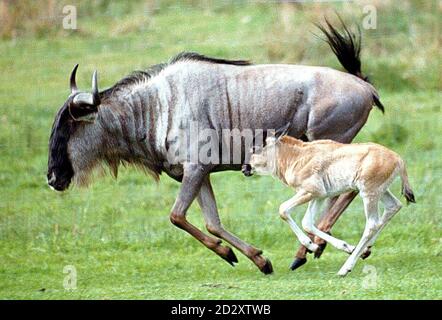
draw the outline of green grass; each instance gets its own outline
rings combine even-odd
[[[338,66],[327,46],[306,32],[314,28],[306,22],[318,20],[330,5],[321,5],[319,11],[306,5],[294,12],[292,33],[284,33],[277,8],[269,5],[216,5],[209,11],[200,7],[162,8],[146,21],[137,15],[102,15],[80,18],[80,32],[39,38],[26,37],[0,41],[0,216],[0,298],[19,299],[127,299],[348,299],[442,299],[442,242],[441,225],[442,190],[440,46],[433,27],[437,20],[436,7],[411,1],[408,11],[385,6],[379,8],[379,30],[364,33],[363,65],[376,83],[387,111],[384,117],[375,109],[356,141],[377,141],[398,151],[408,163],[410,177],[418,203],[403,208],[379,238],[369,259],[360,262],[350,275],[342,279],[335,275],[348,256],[330,247],[319,260],[312,260],[300,269],[292,273],[288,268],[298,244],[288,227],[277,215],[278,205],[291,196],[292,192],[270,178],[256,177],[248,179],[235,172],[213,174],[213,180],[222,221],[227,228],[248,242],[264,250],[264,254],[272,260],[275,272],[272,276],[263,276],[251,262],[236,251],[240,262],[234,269],[169,222],[168,214],[180,185],[164,176],[159,184],[131,168],[123,169],[118,180],[105,177],[86,190],[74,188],[63,195],[48,190],[45,181],[48,136],[55,113],[68,95],[68,75],[74,64],[80,62],[78,81],[80,88],[89,89],[92,70],[98,68],[101,88],[109,86],[132,70],[163,61],[182,50],[195,50],[206,54],[236,58],[250,58],[258,62],[282,62]],[[354,244],[359,239],[364,223],[361,201],[357,199],[334,227],[334,235]],[[65,265],[75,265],[78,277],[77,290],[69,291],[63,288]],[[344,8],[344,18],[361,17],[361,8],[352,4],[336,4]],[[199,207],[193,205],[188,214],[190,221],[204,229]],[[363,285],[373,274],[364,269],[365,265],[376,272],[376,286],[368,288]],[[399,187],[397,182],[392,190],[399,195]]]

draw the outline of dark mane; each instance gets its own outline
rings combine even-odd
[[[177,55],[171,58],[168,63],[162,63],[154,65],[145,70],[137,70],[133,72],[129,75],[120,80],[114,85],[110,88],[105,90],[100,93],[101,98],[104,99],[110,95],[114,92],[118,90],[140,82],[147,81],[151,78],[156,75],[168,66],[183,61],[198,61],[216,64],[224,64],[240,66],[245,66],[253,64],[249,61],[245,60],[231,60],[214,58],[203,55],[193,52],[182,52]]]
[[[184,61],[199,61],[217,64],[225,64],[241,66],[245,66],[253,64],[250,61],[246,60],[231,60],[208,57],[194,52],[182,52],[177,55],[170,60],[169,64],[173,64],[177,62]]]
[[[162,63],[160,64],[154,65],[145,70],[138,70],[134,71],[129,75],[118,81],[116,84],[100,93],[101,99],[104,99],[110,96],[114,92],[120,89],[125,88],[136,83],[149,80],[149,79],[157,74],[166,67],[169,65],[166,63]]]

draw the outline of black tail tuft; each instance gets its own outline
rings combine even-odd
[[[373,95],[373,101],[376,106],[380,109],[382,113],[385,113],[385,109],[383,105],[380,101],[378,97],[375,95]]]
[[[316,25],[326,37],[326,41],[336,56],[343,67],[350,73],[371,84],[367,76],[363,75],[361,69],[361,62],[360,58],[361,46],[361,31],[359,27],[357,36],[348,29],[339,15],[337,15],[341,23],[343,30],[341,33],[325,18],[326,27],[316,23]],[[373,102],[384,114],[385,110],[377,95],[378,94],[373,94]]]
[[[412,203],[416,203],[414,194],[412,190],[410,188],[404,187],[402,192],[405,197],[407,201],[407,204],[411,202]]]
[[[369,79],[362,75],[361,68],[360,54],[361,48],[361,37],[360,28],[358,37],[351,33],[338,15],[344,30],[342,33],[336,30],[326,18],[325,21],[327,28],[319,24],[316,25],[326,37],[326,41],[336,56],[343,67],[350,73],[357,76],[366,81]]]

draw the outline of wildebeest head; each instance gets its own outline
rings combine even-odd
[[[70,88],[71,92],[68,98],[55,117],[49,142],[49,150],[47,180],[48,185],[52,188],[58,191],[63,191],[68,188],[74,175],[74,171],[68,150],[68,145],[71,135],[77,130],[80,125],[84,125],[87,122],[94,122],[98,112],[98,107],[100,104],[100,99],[97,81],[97,72],[95,71],[92,77],[92,93],[81,92],[77,89],[76,80],[76,72],[78,67],[77,63],[72,72],[70,78]]]

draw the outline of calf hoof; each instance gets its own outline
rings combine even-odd
[[[318,248],[314,253],[314,257],[315,259],[319,259],[321,256],[327,245],[327,242],[323,242],[323,243],[318,244]]]
[[[351,271],[352,270],[341,269],[337,274],[338,276],[343,277],[347,276]]]
[[[220,258],[222,258],[232,266],[235,266],[234,263],[238,263],[238,260],[233,250],[229,247],[224,247],[225,249],[223,253],[219,255],[222,257]]]
[[[305,258],[299,258],[297,256],[290,266],[290,268],[292,271],[295,270],[303,265],[307,262],[307,259]]]
[[[360,257],[364,260],[370,256],[371,254],[371,248],[367,248],[361,255]]]

